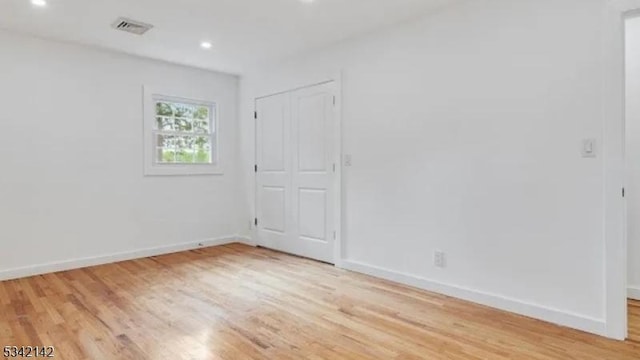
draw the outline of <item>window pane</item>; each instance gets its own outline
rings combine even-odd
[[[195,120],[193,125],[194,129],[194,132],[199,133],[206,134],[210,133],[208,120]]]
[[[158,162],[165,163],[171,163],[175,162],[175,153],[174,149],[169,149],[163,148],[162,151],[162,158],[158,160],[160,161]]]
[[[164,148],[168,148],[172,149],[176,147],[177,143],[177,139],[178,137],[171,135],[157,135],[157,141],[156,146],[159,147]]]
[[[206,136],[199,136],[195,137],[195,144],[196,148],[201,149],[208,148],[210,149],[211,147],[210,138]]]
[[[175,117],[193,118],[194,116],[195,111],[195,107],[192,105],[177,103],[172,103],[174,110],[175,114],[174,112]]]
[[[195,138],[195,148],[196,152],[195,156],[196,160],[196,163],[211,163],[211,138],[209,137],[199,136]]]
[[[185,132],[191,132],[193,128],[193,120],[190,118],[175,118],[175,123],[174,121],[176,131]]]
[[[173,116],[173,110],[172,106],[168,103],[164,102],[156,102],[156,115],[163,116]]]
[[[194,153],[195,137],[189,136],[180,136],[177,141],[176,154],[176,162],[183,163],[193,163]]]
[[[198,149],[195,154],[195,163],[203,164],[207,164],[211,163],[211,153],[210,149],[205,150],[203,149]]]
[[[193,163],[193,150],[191,149],[182,149],[182,148],[176,150],[176,155],[175,162],[178,163]]]
[[[209,108],[207,107],[199,106],[198,108],[197,106],[194,114],[194,118],[200,120],[208,120],[209,118]]]
[[[192,136],[183,136],[182,138],[182,142],[184,146],[184,148],[187,148],[192,150],[195,148],[196,144],[196,137]]]
[[[173,122],[172,118],[166,117],[162,117],[158,116],[157,118],[156,116],[156,129],[161,130],[169,130],[169,131],[173,130]]]

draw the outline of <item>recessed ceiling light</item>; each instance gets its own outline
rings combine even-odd
[[[46,0],[31,0],[32,5],[39,7],[45,7],[47,4]]]
[[[212,45],[210,42],[204,41],[202,42],[201,42],[200,46],[204,49],[209,49],[213,46]]]

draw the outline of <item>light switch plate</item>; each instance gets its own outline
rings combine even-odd
[[[347,167],[351,167],[352,165],[352,156],[349,154],[345,154],[344,157],[344,166]]]
[[[597,144],[595,139],[584,139],[582,143],[582,157],[587,158],[593,158],[597,157]]]

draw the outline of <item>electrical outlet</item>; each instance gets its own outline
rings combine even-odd
[[[446,266],[446,255],[444,252],[440,251],[435,251],[434,254],[434,265],[439,268],[445,268]]]

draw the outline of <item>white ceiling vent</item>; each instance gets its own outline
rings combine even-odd
[[[139,35],[142,35],[152,28],[153,28],[153,25],[148,24],[138,21],[122,17],[119,17],[113,24],[112,22],[112,27],[117,30],[123,31]]]

